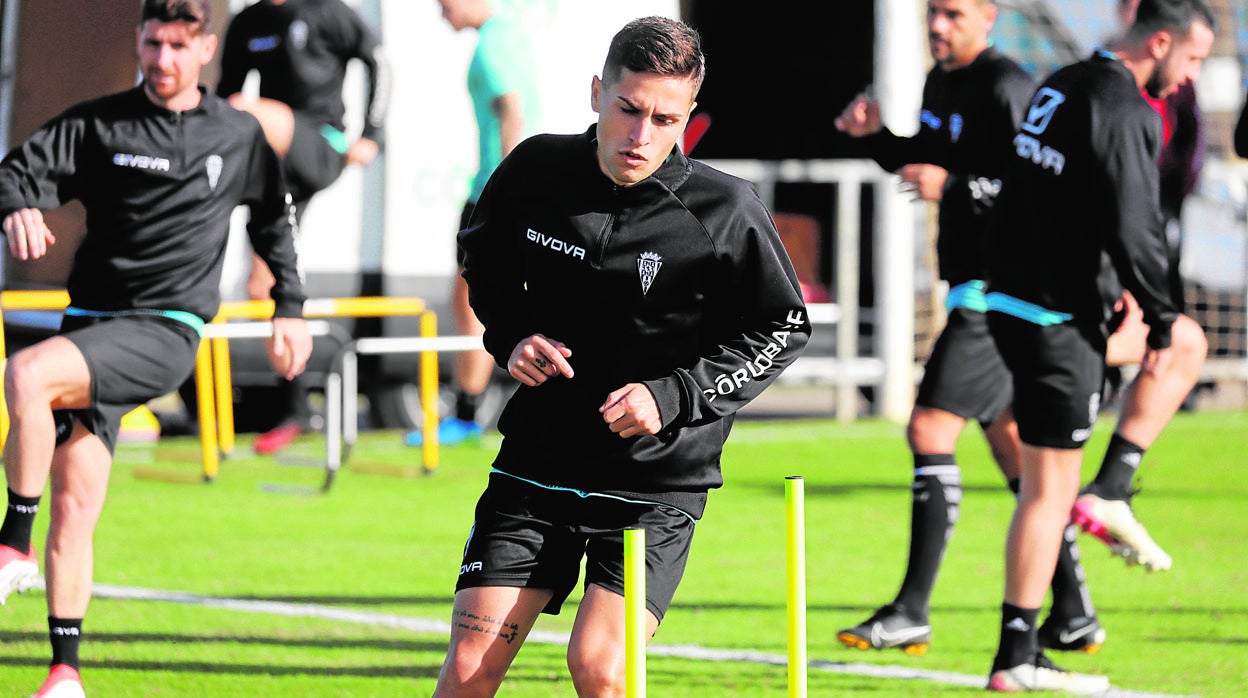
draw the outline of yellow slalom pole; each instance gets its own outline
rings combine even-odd
[[[624,577],[626,698],[646,698],[646,599],[645,529],[625,529],[624,534]]]
[[[805,698],[807,694],[807,653],[804,506],[804,481],[802,476],[788,476],[785,481],[787,589],[788,643],[788,694],[790,698]]]
[[[202,464],[204,478],[207,482],[215,480],[219,472],[220,456],[217,425],[217,415],[215,403],[212,359],[209,339],[202,338],[197,352],[195,376],[197,389],[197,408],[199,420]]]
[[[420,353],[419,364],[419,386],[422,409],[423,431],[422,454],[423,469],[427,474],[438,467],[440,460],[440,446],[438,438],[439,419],[437,398],[439,381],[438,372],[438,359],[436,351],[428,351]],[[434,311],[423,311],[419,319],[420,334],[422,338],[437,336],[437,317]]]

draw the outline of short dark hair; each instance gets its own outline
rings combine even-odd
[[[602,79],[610,85],[617,80],[622,69],[638,72],[654,73],[662,76],[687,78],[693,81],[695,96],[705,76],[705,61],[699,33],[681,21],[659,16],[652,16],[634,20],[625,25],[612,39],[603,70]]]
[[[200,31],[208,31],[211,20],[211,6],[208,0],[143,0],[140,24],[153,20],[164,22],[186,22],[193,25]]]
[[[1185,35],[1190,31],[1193,23],[1199,21],[1204,23],[1212,30],[1216,31],[1217,25],[1215,15],[1206,0],[1140,0],[1136,13],[1134,22],[1127,32],[1127,40],[1140,41],[1158,31],[1167,31]]]

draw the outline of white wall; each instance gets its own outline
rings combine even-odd
[[[477,166],[476,127],[466,86],[467,66],[477,37],[471,29],[455,34],[441,17],[437,0],[383,0],[384,43],[395,73],[395,90],[387,127],[385,273],[403,275],[449,275],[455,270],[454,235],[469,182]],[[611,36],[630,19],[647,15],[680,16],[677,0],[511,0],[505,5],[528,26],[541,74],[537,80],[541,98],[538,132],[581,132],[596,118],[590,108],[590,82],[600,70]]]
[[[302,267],[311,274],[350,274],[381,271],[388,276],[447,277],[455,272],[455,234],[462,205],[478,162],[476,126],[466,85],[467,66],[477,38],[473,30],[455,33],[443,19],[437,0],[381,0],[382,44],[393,73],[392,98],[387,118],[384,169],[384,236],[380,242],[363,240],[364,170],[349,167],[335,184],[315,196],[305,213],[299,250]],[[596,119],[590,105],[590,83],[600,70],[611,37],[627,21],[645,15],[679,16],[679,0],[500,0],[529,29],[540,74],[537,81],[541,99],[537,132],[580,132]],[[222,287],[228,298],[242,298],[249,250],[240,216],[236,221]],[[347,132],[357,133],[366,86],[363,67],[353,63],[345,90],[348,105]],[[232,0],[233,12],[250,3],[245,0]],[[360,0],[345,0],[356,7]]]

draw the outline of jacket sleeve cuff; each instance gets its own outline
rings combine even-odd
[[[296,298],[290,299],[284,298],[279,300],[275,300],[275,309],[273,317],[290,318],[303,318],[303,298]]]
[[[1171,323],[1163,326],[1150,326],[1149,334],[1146,341],[1147,345],[1150,349],[1159,350],[1168,349],[1171,345]]]
[[[661,421],[664,429],[672,425],[681,416],[682,397],[683,393],[681,381],[675,375],[642,382],[650,391],[660,412]]]

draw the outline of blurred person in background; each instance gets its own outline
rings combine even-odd
[[[495,11],[490,0],[439,0],[444,18],[455,31],[477,30],[477,42],[467,71],[467,88],[472,101],[477,126],[479,163],[461,214],[457,231],[470,226],[473,212],[490,176],[501,161],[535,127],[537,106],[536,69],[531,58],[532,49],[519,23],[506,15]],[[453,415],[445,418],[439,424],[438,442],[444,446],[478,440],[484,430],[477,414],[495,368],[493,358],[484,350],[456,352],[454,363],[455,402]],[[480,337],[484,329],[469,304],[467,286],[462,277],[462,252],[457,247],[457,272],[453,280],[452,311],[456,334]],[[406,435],[406,443],[411,446],[423,445],[423,432],[413,431]]]
[[[340,0],[260,0],[239,12],[230,22],[223,44],[217,94],[228,99],[231,105],[257,117],[271,146],[279,154],[294,203],[296,229],[312,196],[335,182],[346,166],[371,164],[383,145],[383,126],[390,93],[389,71],[376,34],[355,11]],[[299,434],[312,427],[306,382],[297,379],[280,382],[281,414],[273,428],[257,437],[252,447],[258,454],[274,454],[286,448]],[[354,138],[345,132],[343,90],[348,63],[358,59],[368,71],[368,92],[361,134]],[[265,299],[274,277],[261,258],[253,254],[246,292],[251,299]],[[249,72],[259,73],[259,98],[252,98],[240,93]]]

